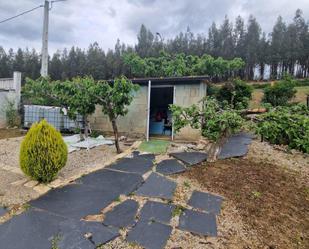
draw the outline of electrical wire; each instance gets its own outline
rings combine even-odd
[[[39,8],[44,7],[44,5],[39,5],[41,6],[38,6],[34,8],[21,13],[15,16],[5,19],[1,21],[0,20],[0,24],[11,20],[23,15],[33,11]]]

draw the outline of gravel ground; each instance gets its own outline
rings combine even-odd
[[[38,196],[38,193],[31,188],[19,184],[17,183],[29,179],[22,174],[22,172],[18,173],[19,169],[19,155],[20,145],[23,137],[18,137],[14,138],[0,139],[0,205],[10,206],[24,203]],[[103,145],[92,149],[88,151],[84,150],[76,151],[69,154],[67,164],[59,173],[57,179],[64,180],[76,175],[81,174],[91,168],[104,163],[116,155],[115,148],[114,146]],[[124,150],[130,148],[121,143],[121,148]],[[12,169],[13,172],[17,171],[17,173],[13,173],[8,169]],[[18,185],[10,184],[16,182]]]
[[[187,202],[191,195],[192,191],[196,190],[210,192],[223,195],[225,199],[220,215],[217,216],[218,228],[218,237],[213,238],[205,236],[199,236],[186,232],[174,228],[178,226],[178,216],[174,216],[170,224],[173,228],[172,234],[166,245],[166,249],[178,249],[239,248],[278,248],[269,246],[265,247],[262,236],[265,232],[252,228],[251,222],[248,222],[248,216],[252,221],[253,217],[244,215],[244,211],[248,208],[243,200],[240,204],[231,197],[240,198],[237,194],[242,194],[232,188],[232,184],[227,186],[224,184],[230,178],[228,174],[232,174],[236,177],[239,171],[227,173],[225,163],[228,163],[230,171],[243,160],[247,163],[253,162],[256,164],[263,163],[269,165],[274,165],[280,169],[295,172],[295,177],[308,186],[309,178],[309,157],[301,153],[293,151],[289,152],[285,151],[283,147],[276,147],[254,140],[250,146],[248,155],[241,160],[221,161],[216,165],[204,168],[200,166],[186,173],[168,177],[177,182],[177,188],[174,196],[173,203],[187,208]],[[5,170],[1,170],[1,165],[18,168],[18,154],[21,138],[11,138],[13,139],[0,140],[0,203],[6,203],[11,204],[18,203],[22,203],[34,197],[36,193],[29,188],[14,186],[7,187],[10,182],[22,180],[24,176],[13,173],[9,173]],[[113,146],[101,146],[87,152],[86,150],[70,153],[67,165],[60,173],[58,178],[66,178],[81,172],[85,169],[104,162],[116,154]],[[122,229],[120,232],[121,236],[105,245],[100,249],[137,249],[142,248],[137,245],[125,242],[126,230]],[[140,205],[140,210],[147,198],[133,196],[121,196],[119,200],[123,201],[129,198],[138,201]],[[102,209],[102,213],[91,217],[86,218],[92,220],[102,221],[104,217]],[[167,154],[155,157],[157,163],[162,160],[168,158]],[[104,210],[104,212],[121,202],[116,201]],[[223,175],[227,179],[215,181],[215,177]],[[203,170],[207,170],[204,177],[200,175]],[[267,225],[266,220],[263,220],[265,227],[273,225],[271,224]],[[169,150],[176,151],[180,148],[176,147]],[[213,172],[214,176],[209,176],[209,172]],[[239,178],[235,183],[235,189],[239,181]],[[151,198],[151,200],[161,201],[163,200]],[[261,207],[265,206],[261,198]],[[260,222],[257,217],[253,222]],[[253,182],[260,185],[260,180],[256,177],[259,182]],[[248,192],[244,187],[244,194]],[[265,191],[262,196],[267,196]],[[250,195],[248,200],[252,202]],[[250,168],[247,173],[251,173]],[[277,187],[279,192],[281,187]],[[263,224],[256,223],[257,226]],[[209,180],[209,184],[205,183]]]

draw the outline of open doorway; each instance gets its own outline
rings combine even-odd
[[[167,86],[165,87],[151,87],[150,99],[149,132],[149,136],[156,137],[172,137],[172,115],[168,105],[173,104],[174,92],[174,88],[171,86]]]

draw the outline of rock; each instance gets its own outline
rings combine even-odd
[[[119,139],[119,141],[126,141],[127,139],[127,137],[125,136],[121,136]]]

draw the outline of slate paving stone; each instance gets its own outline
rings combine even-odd
[[[150,153],[146,153],[142,154],[138,151],[133,151],[132,154],[133,157],[136,158],[143,158],[147,160],[153,161],[155,159],[155,155]]]
[[[37,199],[30,202],[30,205],[37,208],[45,210],[64,217],[80,219],[85,216],[93,214],[97,214],[119,196],[119,194],[112,190],[113,186],[114,185],[110,185],[111,191],[106,190],[96,189],[90,188],[82,184],[71,184],[73,185],[68,185],[62,188],[52,190]]]
[[[85,239],[88,243],[88,238],[87,240],[84,235],[88,234],[92,236],[89,239],[93,243],[91,248],[93,248],[106,243],[114,239],[119,236],[118,229],[113,228],[109,228],[98,222],[93,222],[77,221],[75,227],[71,227],[70,232],[65,230],[64,235],[65,235],[59,244],[59,247],[63,246],[63,249],[75,249],[74,245],[77,244],[86,245],[87,243],[84,243]],[[73,245],[72,248],[68,246]]]
[[[251,134],[245,133],[240,133],[234,135],[230,137],[226,143],[223,146],[220,153],[219,158],[220,159],[225,159],[235,157],[241,157],[246,155],[248,151],[248,145],[250,145],[252,141],[253,136]]]
[[[211,213],[204,213],[186,209],[188,210],[184,210],[180,216],[179,220],[179,224],[178,228],[181,230],[187,231],[191,232],[195,234],[211,236],[217,236],[217,227],[216,218],[215,214]]]
[[[171,153],[170,155],[179,160],[183,162],[187,165],[190,166],[194,166],[194,165],[202,162],[206,160],[207,159],[207,155],[206,153],[198,152],[179,152],[177,153]]]
[[[159,163],[156,167],[156,172],[166,175],[170,175],[180,173],[185,171],[186,170],[185,166],[178,161],[179,160],[173,159],[167,159],[169,160],[164,160]]]
[[[172,229],[170,226],[163,224],[155,222],[151,222],[139,221],[136,225],[132,230],[128,232],[127,238],[126,238],[128,242],[133,242],[138,244],[147,249],[160,249],[165,247],[166,243],[170,236]]]
[[[134,191],[143,183],[143,179],[141,175],[130,173],[120,172],[104,169],[82,177],[79,181],[83,184],[98,190],[98,189],[116,193],[118,196],[122,194],[126,195]]]
[[[147,201],[141,210],[140,216],[140,220],[145,221],[154,221],[164,223],[169,223],[172,217],[172,214],[176,206],[172,205],[158,202],[151,201]]]
[[[127,200],[122,203],[114,207],[114,209],[110,211],[105,214],[105,218],[103,222],[104,225],[111,226],[121,228],[123,228],[131,226],[135,224],[135,219],[139,204],[137,202],[133,200]]]
[[[151,170],[153,166],[153,164],[152,160],[147,159],[140,156],[135,156],[137,157],[129,158],[124,158],[116,162],[107,168],[126,172],[135,173],[142,175]]]
[[[204,192],[194,191],[193,192],[189,200],[188,205],[189,205],[194,208],[200,209],[210,213],[219,214],[221,209],[221,205],[223,201],[223,198],[219,196]]]
[[[48,249],[52,248],[53,239],[58,249],[93,249],[98,245],[103,244],[119,236],[118,230],[105,227],[103,224],[96,222],[85,222],[73,219],[67,219],[44,211],[32,208],[19,215],[14,217],[10,220],[0,226],[0,249],[23,249],[27,248],[36,249]],[[92,233],[92,242],[84,237],[84,233]]]
[[[54,235],[55,237],[60,231],[60,224],[64,222],[64,218],[49,213],[44,211],[40,211],[33,209],[31,209],[19,215],[14,217],[10,220],[4,224],[0,225],[0,249],[23,249],[27,248],[36,249],[50,249],[52,243],[51,241]]]
[[[3,207],[0,206],[0,217],[6,214],[7,213],[7,209]]]
[[[152,173],[146,180],[144,184],[135,192],[138,195],[148,197],[155,197],[160,198],[167,199],[171,200],[173,196],[176,186],[177,186],[176,183],[156,173]]]

